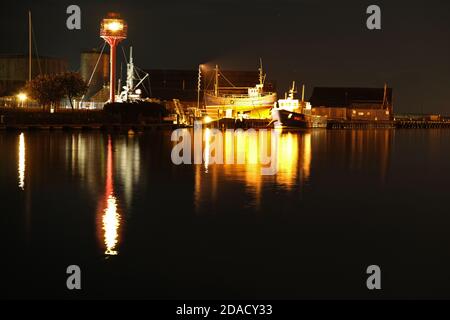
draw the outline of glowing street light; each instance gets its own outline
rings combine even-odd
[[[125,20],[121,19],[119,14],[113,13],[109,13],[106,18],[102,20],[100,28],[100,37],[104,39],[110,46],[110,97],[109,101],[113,103],[115,100],[115,84],[116,62],[116,47],[119,42],[127,38],[127,24]]]
[[[21,107],[25,106],[24,105],[24,103],[28,98],[28,97],[26,93],[21,92],[21,94],[20,92],[17,96],[18,101],[21,103]]]

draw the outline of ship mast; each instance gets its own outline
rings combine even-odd
[[[218,96],[219,76],[219,68],[217,64],[215,67],[215,81],[214,92],[216,97]]]
[[[260,68],[258,69],[259,71],[259,84],[262,86],[264,86],[265,78],[265,76],[263,72],[263,67],[262,60],[260,57]]]
[[[305,101],[304,99],[305,95],[305,86],[303,83],[302,88],[302,101],[301,99],[302,105],[303,105]]]
[[[385,83],[384,88],[383,104],[383,108],[386,108],[387,106],[387,83]]]
[[[294,99],[295,89],[295,81],[293,81],[291,90],[289,92],[289,99]]]
[[[132,53],[133,53],[132,49],[133,49],[131,45],[130,50],[130,59],[128,64],[127,65],[127,90],[128,92],[132,92],[134,88],[134,79],[135,81],[134,72],[134,68],[133,57]]]

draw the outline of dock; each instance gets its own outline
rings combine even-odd
[[[392,129],[396,127],[393,121],[373,121],[361,120],[357,121],[353,120],[327,120],[327,129]]]
[[[450,128],[450,121],[430,121],[424,120],[426,121],[418,120],[397,120],[399,121],[395,121],[395,128],[402,129],[441,129]]]
[[[60,124],[52,125],[26,124],[20,125],[16,124],[0,125],[0,130],[7,131],[105,131],[109,132],[113,131],[120,132],[127,132],[130,130],[137,132],[149,131],[174,130],[181,127],[179,125],[167,123],[143,124],[145,125],[131,124],[125,124],[120,123],[116,124],[82,124],[84,125],[76,124]]]
[[[223,118],[203,125],[205,127],[221,129],[221,130],[226,129],[266,129],[270,128],[270,119],[241,119]]]

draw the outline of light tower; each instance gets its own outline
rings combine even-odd
[[[100,37],[104,39],[110,46],[110,97],[109,101],[113,103],[115,100],[115,85],[116,63],[116,47],[119,42],[127,38],[127,25],[125,21],[121,19],[119,14],[115,13],[108,13],[107,17],[102,20],[100,30]]]

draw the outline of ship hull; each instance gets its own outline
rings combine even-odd
[[[272,109],[272,120],[274,128],[289,129],[298,129],[321,128],[326,128],[327,124],[326,120],[320,117],[305,114],[301,113],[291,112],[287,110],[279,109]]]
[[[232,117],[236,117],[238,113],[246,113],[252,118],[270,118],[270,111],[277,99],[276,93],[272,94],[268,94],[258,97],[226,96],[216,96],[209,94],[205,94],[205,102],[206,108],[211,115],[217,115],[218,118],[225,117],[227,110],[231,110]]]

